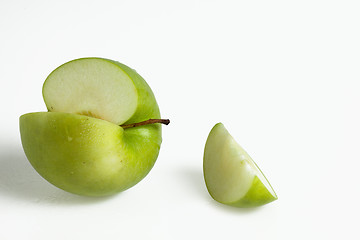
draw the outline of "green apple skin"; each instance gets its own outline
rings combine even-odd
[[[157,124],[125,129],[119,126],[104,120],[76,114],[55,112],[40,112],[27,114],[20,116],[20,125],[21,139],[26,156],[32,165],[40,175],[54,185],[66,191],[80,195],[95,196],[102,196],[111,195],[129,188],[133,186],[146,176],[153,166],[157,158],[161,142],[161,126]]]
[[[158,156],[160,147],[162,141],[160,124],[152,124],[124,129],[120,126],[111,122],[89,116],[71,113],[53,112],[48,108],[49,112],[41,112],[24,114],[20,118],[20,129],[21,139],[24,151],[30,163],[41,176],[54,185],[64,190],[75,194],[89,196],[107,196],[123,191],[133,186],[143,179],[152,168]],[[123,124],[135,123],[151,119],[161,118],[157,102],[152,91],[143,78],[132,69],[120,63],[111,60],[95,58],[97,60],[106,61],[117,66],[129,76],[137,91],[138,96],[136,112]]]
[[[232,206],[242,208],[248,208],[261,206],[277,200],[277,197],[274,197],[268,190],[261,182],[257,176],[255,176],[249,191],[246,194],[246,195],[237,201],[233,202],[219,202],[221,203]],[[217,202],[219,200],[217,200],[212,196]]]

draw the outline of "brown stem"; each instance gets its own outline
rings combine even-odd
[[[129,124],[125,125],[120,125],[121,127],[125,129],[125,128],[129,128],[141,126],[150,124],[159,123],[167,125],[171,122],[170,121],[169,119],[150,119],[148,120],[136,123]]]

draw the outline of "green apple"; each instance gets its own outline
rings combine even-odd
[[[233,138],[226,129],[222,123],[217,123],[212,129],[207,139],[204,152],[203,167],[204,176],[207,188],[213,199],[221,203],[237,207],[252,207],[264,205],[277,199],[277,196],[270,184],[252,159],[238,143]]]
[[[84,58],[74,60],[64,64],[53,71],[46,80],[43,86],[43,96],[48,112],[28,113],[20,117],[20,130],[22,143],[25,154],[32,165],[40,175],[54,185],[69,192],[81,195],[94,196],[104,196],[114,194],[132,187],[145,177],[152,168],[158,156],[162,140],[161,133],[161,122],[166,124],[170,121],[160,119],[160,112],[153,93],[143,78],[134,70],[118,62],[100,58]]]

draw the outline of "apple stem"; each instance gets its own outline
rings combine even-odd
[[[150,124],[159,123],[167,125],[171,122],[170,121],[169,119],[150,119],[148,120],[136,123],[128,124],[124,125],[120,125],[121,127],[125,129],[125,128],[129,128],[141,126]]]

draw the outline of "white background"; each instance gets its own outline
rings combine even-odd
[[[336,0],[268,1],[193,0],[109,1],[9,1],[1,0],[0,5],[0,99],[1,109],[0,140],[0,239],[248,239],[359,239],[360,189],[359,173],[360,149],[360,5],[359,1]],[[43,82],[49,73],[58,66],[72,59],[91,56],[104,57],[120,61],[137,70],[148,82],[155,94],[164,118],[171,118],[171,124],[163,129],[163,142],[159,158],[150,174],[136,186],[115,196],[103,199],[81,197],[64,192],[46,182],[31,167],[22,150],[17,120],[21,114],[46,110],[41,91]],[[279,197],[277,201],[259,208],[243,210],[222,205],[211,199],[204,184],[202,172],[203,149],[208,134],[213,125],[221,121],[255,160],[270,181]]]

